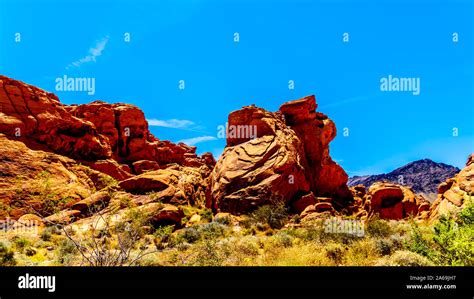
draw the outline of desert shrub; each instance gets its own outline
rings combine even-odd
[[[52,236],[51,232],[45,229],[41,234],[40,236],[41,240],[46,241],[50,241]]]
[[[344,254],[344,248],[341,244],[335,243],[330,243],[325,246],[326,255],[327,257],[328,258],[336,264],[341,264],[343,260]]]
[[[434,233],[433,240],[438,250],[438,260],[440,264],[455,265],[465,265],[470,266],[474,265],[474,225],[472,221],[473,213],[473,209],[468,206],[461,212],[457,222],[452,218],[442,216],[434,226]]]
[[[375,218],[368,221],[367,225],[366,230],[369,235],[376,237],[386,237],[392,234],[392,230],[388,222],[384,220],[377,218]]]
[[[6,244],[0,243],[0,266],[12,266],[16,265],[16,261],[14,257],[14,252],[5,245]]]
[[[201,233],[203,238],[210,239],[218,238],[221,237],[225,236],[226,230],[227,230],[227,226],[223,224],[216,222],[213,222],[199,226],[199,230]]]
[[[230,225],[231,223],[231,218],[228,216],[224,216],[226,217],[220,217],[215,219],[214,222],[225,225]]]
[[[154,234],[154,236],[161,239],[165,239],[169,237],[173,231],[174,230],[174,226],[172,225],[164,225],[157,227],[157,228]]]
[[[77,249],[75,245],[71,240],[66,238],[67,239],[63,239],[59,244],[59,253],[60,255],[64,255],[73,254],[77,252]]]
[[[217,222],[210,222],[202,225],[185,228],[176,238],[173,243],[177,245],[184,242],[191,243],[191,244],[201,240],[207,240],[216,239],[225,236],[226,232],[228,228],[227,226]]]
[[[174,225],[166,225],[162,226],[159,226],[156,230],[154,234],[155,240],[154,238],[154,243],[157,249],[160,250],[164,249],[168,245],[173,243],[173,237],[172,233],[174,229]]]
[[[392,266],[429,266],[433,265],[433,263],[425,257],[413,252],[409,251],[397,251],[391,256],[390,256],[387,262],[387,265]]]
[[[258,239],[255,237],[246,237],[241,240],[236,244],[235,249],[236,254],[239,254],[245,257],[252,256],[257,256],[259,253]]]
[[[221,251],[218,245],[215,240],[205,239],[197,248],[197,254],[194,264],[201,266],[220,266],[223,261],[223,256],[221,255]]]
[[[58,258],[59,263],[63,265],[70,265],[75,259],[75,254],[78,253],[78,249],[74,243],[69,239],[65,238],[59,243]]]
[[[411,224],[411,231],[409,239],[405,243],[404,247],[410,251],[418,254],[428,258],[432,258],[435,254],[431,248],[429,241],[424,237],[420,230],[420,229],[416,223],[412,221]]]
[[[324,244],[332,241],[333,242],[349,245],[356,241],[360,240],[361,238],[354,234],[342,233],[333,233],[329,232],[321,231],[319,238],[320,238],[320,242]]]
[[[41,240],[45,241],[46,242],[51,241],[52,235],[57,235],[61,234],[61,232],[60,228],[54,225],[53,226],[49,226],[44,229],[41,233],[40,236]]]
[[[212,210],[207,208],[206,208],[199,211],[199,215],[201,216],[203,220],[210,222],[212,221],[213,215]],[[228,217],[223,217],[226,218]],[[222,223],[225,224],[227,223]]]
[[[376,250],[376,246],[373,239],[366,238],[355,242],[348,246],[348,250],[346,254],[346,264],[364,266],[371,265],[372,259],[378,257]]]
[[[405,240],[399,233],[392,235],[389,237],[389,241],[391,244],[392,251],[404,249],[403,248]]]
[[[287,248],[292,246],[293,244],[293,237],[284,231],[279,231],[279,232],[274,235],[273,235],[271,239],[274,244],[279,247],[285,247]]]
[[[375,242],[375,247],[378,254],[382,256],[389,255],[391,254],[393,243],[386,239],[377,239]]]
[[[321,226],[310,226],[308,227],[298,228],[294,228],[286,230],[284,231],[288,234],[296,238],[302,239],[306,241],[319,241],[321,240],[321,236],[324,232],[324,228]]]
[[[265,205],[260,207],[252,213],[252,218],[255,222],[264,224],[268,224],[272,229],[279,229],[287,223],[288,219],[288,213],[284,203],[280,203],[275,205]]]
[[[189,243],[193,243],[197,241],[201,238],[201,234],[199,230],[193,227],[189,227],[184,229],[182,234],[179,235],[178,241],[182,241],[181,242],[177,242],[178,244],[181,243],[185,242]]]
[[[100,189],[108,187],[113,187],[118,185],[118,181],[108,175],[103,175],[105,176],[100,177],[97,183],[99,189]]]
[[[22,237],[15,237],[13,240],[13,242],[15,246],[18,251],[23,252],[23,251],[26,247],[30,245],[30,241],[29,240]]]

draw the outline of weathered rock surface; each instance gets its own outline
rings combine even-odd
[[[432,220],[438,219],[441,215],[455,214],[465,207],[467,203],[474,201],[474,153],[469,156],[465,167],[453,178],[448,179],[439,185],[438,190],[438,195],[430,211],[429,218]]]
[[[362,191],[362,187],[360,186],[353,190],[355,197],[359,198],[358,202],[365,209],[367,218],[377,216],[383,219],[391,219],[398,220],[407,218],[411,216],[416,217],[426,217],[430,207],[430,203],[420,195],[415,194],[411,189],[400,185],[384,182],[376,182],[369,187],[366,193]]]
[[[0,134],[0,207],[0,219],[7,217],[17,219],[25,214],[36,211],[46,216],[54,212],[89,196],[93,189],[100,189],[106,186],[102,183],[107,176],[101,172],[95,171],[78,163],[70,158],[39,149],[34,150],[27,147],[22,141]]]
[[[204,206],[206,201],[206,191],[207,187],[206,170],[190,167],[183,167],[179,166],[174,169],[170,168],[146,172],[142,174],[120,182],[119,186],[124,190],[131,193],[138,193],[142,194],[152,192],[154,192],[153,196],[161,202],[179,204],[191,204],[199,206]]]
[[[98,101],[89,104],[68,106],[61,104],[56,96],[33,86],[0,75],[0,190],[1,200],[0,217],[11,217],[16,219],[35,210],[43,216],[55,215],[54,221],[66,221],[89,215],[83,211],[100,201],[91,194],[111,184],[115,184],[110,177],[122,183],[125,188],[137,194],[142,194],[157,189],[162,193],[154,193],[155,197],[163,196],[163,198],[147,199],[141,201],[169,201],[183,204],[196,203],[204,205],[209,174],[216,161],[209,152],[200,157],[195,153],[196,147],[159,140],[150,133],[144,114],[139,108],[128,104],[110,104]],[[164,192],[156,181],[134,176],[161,169],[167,177]]]
[[[89,104],[68,106],[61,104],[55,95],[35,87],[0,75],[0,132],[14,138],[23,137],[26,143],[35,142],[44,145],[53,152],[79,160],[92,161],[91,167],[107,173],[115,178],[120,180],[129,176],[130,168],[125,170],[123,166],[112,165],[111,159],[121,164],[129,164],[141,160],[155,161],[160,165],[175,163],[198,167],[212,162],[208,154],[203,157],[198,157],[195,152],[196,148],[182,143],[177,144],[167,141],[160,141],[150,133],[144,114],[138,107],[128,104],[110,104],[98,101]]]
[[[46,92],[38,88],[0,75],[0,132],[11,137],[23,137],[25,142],[33,140],[46,146],[56,153],[78,159],[92,160],[110,157],[111,149],[104,136],[99,134],[93,124],[75,117],[69,113],[54,94]]]
[[[92,103],[76,106],[69,106],[65,108],[74,116],[91,123],[97,128],[98,133],[105,136],[112,151],[112,157],[120,163],[129,163],[144,160],[154,161],[161,165],[165,164],[174,163],[182,164],[186,158],[194,158],[197,163],[205,163],[195,155],[196,148],[182,143],[176,144],[166,141],[161,141],[155,138],[150,132],[144,114],[138,107],[128,104],[110,104],[100,101],[96,101]]]
[[[315,112],[316,105],[314,95],[300,100],[285,103],[276,114],[254,106],[249,106],[231,113],[228,120],[227,146],[212,172],[211,179],[212,207],[218,211],[237,213],[245,213],[265,204],[270,204],[280,201],[287,203],[296,202],[311,192],[315,195],[331,197],[335,206],[342,207],[350,200],[351,195],[346,185],[347,176],[341,167],[330,159],[328,145],[336,135],[334,123],[323,114]],[[296,204],[296,209],[303,209]]]
[[[438,163],[428,159],[424,159],[409,163],[390,172],[385,174],[372,175],[366,176],[357,176],[349,178],[348,185],[353,186],[361,184],[367,187],[378,181],[386,181],[410,187],[417,193],[422,195],[427,199],[432,202],[436,199],[438,185],[445,180],[454,176],[461,170],[457,168],[443,163]]]
[[[384,219],[404,219],[410,216],[435,219],[442,214],[461,209],[473,195],[474,155],[470,156],[466,168],[453,178],[447,180],[438,187],[438,197],[431,210],[428,202],[409,188],[385,182],[377,182],[368,187],[361,186],[347,187],[348,174],[329,156],[329,143],[336,137],[336,126],[326,115],[316,111],[317,106],[314,96],[284,103],[277,112],[272,113],[252,105],[230,113],[228,121],[227,146],[218,161],[209,152],[198,157],[195,147],[157,139],[150,133],[144,113],[138,108],[128,104],[110,104],[99,101],[83,105],[64,106],[55,95],[15,80],[0,75],[0,220],[10,217],[16,220],[33,218],[31,213],[40,214],[45,224],[76,222],[86,228],[97,211],[109,216],[116,222],[127,219],[127,211],[132,207],[150,216],[153,224],[168,223],[180,226],[184,213],[177,205],[206,206],[223,215],[248,213],[262,205],[284,203],[304,221],[346,214],[362,219],[368,219],[377,215]]]

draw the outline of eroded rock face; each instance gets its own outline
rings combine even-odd
[[[160,165],[175,163],[196,167],[214,163],[207,153],[204,157],[198,157],[195,152],[196,148],[182,143],[177,144],[167,141],[160,141],[150,133],[144,114],[138,107],[128,104],[110,104],[98,101],[89,104],[68,106],[61,104],[55,95],[35,87],[0,75],[0,132],[10,137],[21,138],[27,143],[31,141],[44,145],[53,152],[86,162],[96,162],[90,163],[91,167],[105,172],[120,180],[130,176],[130,166],[134,161],[147,160],[156,162]],[[113,165],[113,159],[119,164],[128,164],[129,168]],[[104,160],[100,163],[95,161]]]
[[[15,219],[31,212],[28,206],[40,210],[42,216],[52,216],[54,221],[69,221],[86,216],[83,211],[91,202],[95,203],[96,199],[92,194],[109,184],[116,184],[110,177],[123,183],[124,188],[138,194],[143,194],[155,188],[156,180],[149,181],[135,175],[158,170],[164,171],[167,193],[161,189],[152,200],[141,198],[143,202],[166,200],[175,201],[181,204],[199,203],[204,206],[208,178],[215,161],[211,153],[205,153],[200,157],[195,153],[197,148],[181,143],[177,144],[167,141],[160,141],[151,134],[143,112],[137,107],[127,104],[110,104],[98,101],[89,104],[68,106],[61,104],[56,96],[33,86],[0,75],[0,188],[1,202],[0,217],[11,217]],[[48,186],[48,190],[43,190],[37,185],[43,183]],[[57,201],[61,202],[52,209],[48,206]],[[133,183],[133,188],[128,187]]]
[[[123,181],[119,183],[120,187],[127,192],[135,194],[144,194],[154,192],[151,198],[142,202],[153,201],[157,201],[176,204],[192,204],[198,206],[204,206],[206,201],[206,191],[208,182],[206,179],[206,171],[202,169],[198,169],[190,167],[180,167],[170,168],[146,172]]]
[[[22,137],[26,143],[31,140],[45,145],[56,153],[75,158],[91,160],[111,157],[111,149],[104,136],[100,135],[92,124],[71,115],[59,101],[55,95],[44,91],[35,87],[9,78],[4,76],[0,76],[0,133],[13,137]]]
[[[234,213],[244,213],[264,204],[271,204],[280,201],[287,203],[296,201],[312,192],[316,196],[327,196],[332,198],[335,205],[341,207],[350,199],[351,195],[346,185],[347,175],[329,156],[328,144],[335,136],[335,125],[325,115],[315,112],[316,105],[314,96],[283,104],[278,112],[272,113],[251,105],[231,113],[228,120],[227,146],[212,172],[211,181],[212,205],[215,210]]]
[[[325,115],[316,111],[317,106],[314,95],[302,99],[288,102],[281,106],[280,110],[284,117],[287,125],[295,132],[302,142],[304,149],[306,177],[310,183],[310,187],[314,194],[321,196],[328,196],[333,198],[336,204],[344,207],[345,201],[338,202],[339,199],[346,199],[351,197],[350,192],[346,185],[348,177],[344,170],[329,157],[329,143],[336,137],[336,128],[334,122]]]
[[[46,216],[54,212],[89,196],[93,189],[100,189],[105,187],[103,182],[107,176],[100,172],[91,169],[79,164],[73,159],[42,150],[39,144],[37,150],[29,148],[22,142],[0,133],[0,206],[0,220],[9,217],[17,219],[23,215],[37,211]]]
[[[363,194],[361,204],[366,211],[369,218],[379,215],[380,219],[391,219],[398,220],[407,218],[411,216],[424,218],[430,209],[430,203],[420,195],[415,194],[412,190],[406,187],[399,185],[386,182],[376,182],[370,186],[365,194]],[[360,185],[359,190],[353,189],[354,192],[359,192],[355,196],[360,197],[361,194]]]
[[[167,141],[161,141],[156,138],[150,133],[144,113],[138,107],[128,104],[110,104],[100,101],[96,101],[89,104],[69,106],[65,108],[74,116],[91,123],[96,127],[98,132],[105,137],[112,152],[112,158],[120,163],[131,164],[135,162],[145,160],[155,162],[160,165],[175,163],[181,164],[186,163],[196,166],[206,164],[205,158],[201,158],[196,155],[196,148],[182,143],[177,144]]]
[[[468,158],[466,165],[455,177],[447,180],[439,185],[437,198],[433,204],[429,216],[430,220],[438,219],[442,215],[455,214],[465,207],[467,203],[474,201],[474,154],[471,154]]]

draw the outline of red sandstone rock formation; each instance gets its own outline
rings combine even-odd
[[[89,104],[68,106],[61,104],[56,96],[35,87],[0,75],[0,111],[3,115],[0,119],[0,132],[10,137],[21,138],[27,143],[35,142],[44,145],[52,151],[85,162],[88,166],[108,174],[119,180],[130,177],[131,166],[135,161],[146,160],[163,165],[174,163],[197,167],[204,165],[213,166],[213,159],[208,153],[201,158],[196,155],[196,148],[182,143],[177,144],[167,141],[160,141],[149,132],[147,122],[143,113],[139,108],[128,104],[108,104],[99,100]]]
[[[334,123],[323,114],[315,112],[316,106],[314,95],[303,99],[283,104],[278,112],[272,113],[253,106],[248,106],[229,115],[228,126],[227,146],[213,171],[211,179],[212,203],[215,210],[234,213],[244,213],[264,204],[271,204],[281,200],[285,203],[298,202],[295,207],[300,211],[305,208],[304,204],[310,205],[311,201],[302,201],[301,197],[307,197],[311,192],[316,196],[325,196],[333,198],[331,202],[339,208],[344,206],[352,197],[346,185],[348,176],[329,156],[329,143],[336,135]]]
[[[104,136],[100,135],[93,124],[75,117],[69,113],[54,94],[46,92],[33,86],[2,76],[0,76],[0,132],[8,136],[25,138],[25,142],[34,141],[45,145],[56,153],[79,159],[95,160],[110,157],[111,149]]]
[[[469,203],[474,201],[474,154],[471,154],[468,158],[466,165],[454,178],[451,178],[440,184],[438,188],[438,195],[430,211],[429,219],[434,220],[438,218],[442,215],[455,214]]]
[[[393,219],[398,220],[410,217],[410,216],[424,218],[428,212],[430,207],[430,203],[420,195],[415,194],[411,189],[400,185],[384,182],[376,182],[369,187],[367,191],[363,196],[362,204],[366,211],[368,218],[375,216],[377,216],[383,219]],[[361,192],[360,188],[362,187],[358,186],[359,190],[353,189],[355,192]],[[358,193],[359,197],[362,193]]]
[[[248,212],[263,204],[287,203],[304,221],[343,213],[366,219],[377,215],[385,219],[402,219],[412,215],[422,218],[427,218],[429,203],[409,189],[395,184],[375,183],[367,189],[361,185],[347,189],[347,174],[329,157],[329,144],[336,136],[335,125],[327,116],[316,111],[317,105],[314,96],[284,103],[275,114],[250,105],[229,115],[227,147],[217,163],[210,152],[197,157],[195,147],[158,140],[150,132],[143,112],[133,105],[123,104],[109,104],[97,101],[90,104],[69,106],[61,104],[55,95],[15,80],[0,75],[0,162],[0,202],[5,209],[0,209],[0,219],[11,216],[15,219],[32,212],[31,207],[46,214],[45,221],[66,223],[90,216],[91,209],[99,207],[109,214],[114,209],[110,206],[122,208],[122,199],[126,198],[145,211],[156,211],[154,220],[179,223],[183,213],[170,206],[165,209],[157,202],[177,204],[207,205],[215,210],[237,214]],[[462,208],[474,192],[473,175],[474,156],[471,155],[466,168],[453,178],[440,185],[438,198],[430,212],[432,220],[448,211]],[[104,188],[109,188],[110,176],[119,181],[112,198]],[[60,211],[49,210],[50,203],[56,203]]]
[[[148,186],[162,179],[167,183],[169,197],[161,188],[154,198],[138,198],[137,204],[149,204],[154,201],[167,200],[174,203],[204,205],[209,174],[216,162],[210,153],[197,157],[195,147],[158,140],[150,132],[143,112],[135,106],[127,104],[109,104],[98,101],[89,104],[68,106],[61,104],[55,95],[32,86],[0,75],[0,158],[4,163],[0,163],[0,204],[8,209],[0,209],[0,219],[7,217],[18,218],[34,209],[44,216],[51,215],[53,221],[70,221],[87,216],[86,207],[103,197],[93,193],[111,183],[110,176],[121,182],[120,186],[136,193],[150,192]],[[134,174],[146,174],[146,180]],[[41,184],[49,186],[47,190],[40,189]],[[19,188],[24,192],[19,195],[15,190]],[[54,205],[55,210],[46,207]]]

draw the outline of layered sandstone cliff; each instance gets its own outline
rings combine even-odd
[[[440,214],[463,207],[473,194],[472,156],[465,169],[453,178],[440,185],[438,198],[431,210],[429,202],[409,188],[386,182],[376,182],[369,186],[347,187],[348,174],[329,156],[329,145],[336,135],[335,123],[325,115],[318,112],[315,97],[311,96],[285,103],[274,113],[251,105],[230,113],[228,120],[227,145],[217,163],[209,152],[198,157],[196,147],[159,140],[150,133],[144,113],[137,107],[127,104],[112,104],[96,101],[89,104],[68,106],[60,103],[56,95],[0,75],[0,218],[10,217],[17,219],[28,213],[38,212],[52,222],[73,221],[91,216],[91,209],[99,207],[108,213],[125,208],[120,201],[125,197],[134,205],[156,214],[156,220],[178,221],[183,213],[177,206],[186,205],[212,208],[213,212],[248,213],[263,205],[285,204],[293,214],[307,220],[330,216],[351,215],[360,219],[369,219],[376,216],[385,219],[403,219],[412,216],[422,219],[436,219]]]
[[[249,106],[231,113],[228,120],[229,127],[239,130],[241,134],[227,136],[227,146],[213,171],[211,180],[212,194],[212,205],[215,210],[236,213],[244,213],[264,204],[274,204],[280,201],[286,204],[290,204],[300,201],[299,209],[305,209],[301,205],[301,197],[330,197],[329,204],[340,210],[350,201],[352,197],[346,184],[348,177],[344,170],[329,157],[329,142],[337,135],[334,123],[325,115],[315,111],[317,106],[314,95],[302,99],[288,102],[282,105],[279,111],[273,113],[254,106]],[[254,132],[247,136],[244,132]]]

